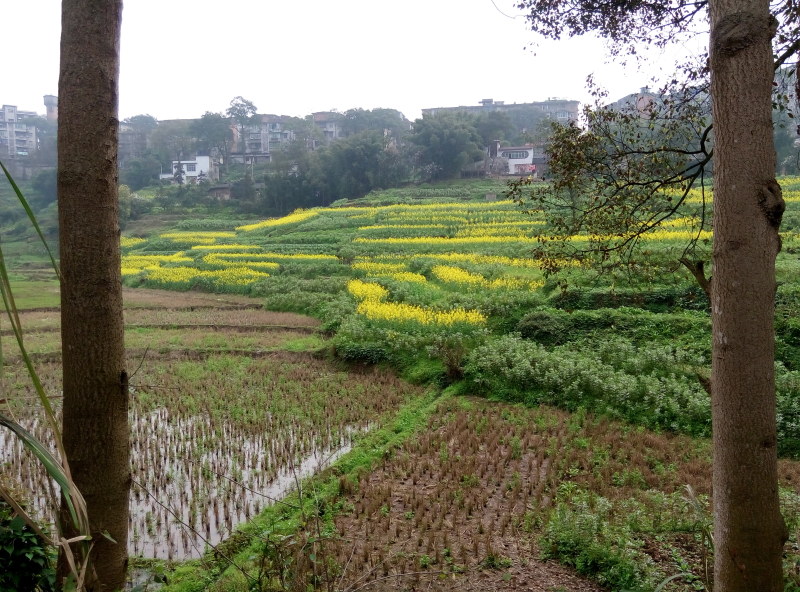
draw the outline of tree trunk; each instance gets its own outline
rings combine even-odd
[[[715,140],[713,280],[711,284],[712,336],[713,493],[715,560],[715,591],[783,591],[781,556],[786,534],[779,508],[777,476],[774,358],[774,332],[775,260],[781,246],[778,231],[784,204],[775,176],[776,163],[771,118],[773,68],[771,42],[775,27],[768,0],[710,0],[711,26],[710,58],[712,102]]]
[[[130,485],[128,408],[128,389],[125,362],[120,267],[117,170],[119,46],[122,0],[62,0],[61,64],[59,86],[58,163],[58,202],[60,231],[62,352],[63,364],[63,439],[74,480],[86,499],[93,540],[88,590],[113,591],[124,587],[127,564],[128,501]],[[63,556],[59,574],[64,575]]]

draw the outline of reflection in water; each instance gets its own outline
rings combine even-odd
[[[252,428],[237,428],[226,422],[215,426],[202,416],[179,417],[161,408],[142,416],[132,413],[132,471],[131,510],[128,545],[132,554],[149,558],[184,559],[201,556],[207,545],[215,545],[231,533],[235,527],[285,495],[296,482],[329,464],[350,449],[352,434],[364,428],[354,427],[314,434],[295,428],[283,429],[279,437],[273,438]],[[18,479],[25,490],[38,492],[32,504],[46,517],[47,499],[55,499],[55,489],[39,465],[8,430],[0,430],[0,460],[3,464],[3,472]],[[35,419],[22,423],[35,434],[43,431]]]

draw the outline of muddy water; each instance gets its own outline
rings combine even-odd
[[[315,440],[327,444],[316,448],[309,438],[291,431],[282,433],[279,439],[235,429],[225,422],[213,428],[204,417],[177,417],[162,408],[142,416],[132,415],[132,472],[131,509],[128,546],[132,554],[148,558],[186,559],[200,556],[209,545],[215,545],[229,535],[235,527],[285,495],[297,482],[330,463],[350,449],[352,435],[358,428],[345,429],[339,436],[330,432]],[[25,490],[37,492],[33,504],[45,520],[49,520],[48,500],[56,499],[54,487],[35,460],[8,430],[0,430],[0,472],[21,482]],[[35,434],[44,432],[35,419],[22,423]]]

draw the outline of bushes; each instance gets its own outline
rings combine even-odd
[[[348,360],[367,363],[388,362],[415,377],[414,381],[430,381],[444,383],[460,378],[465,359],[469,352],[486,340],[487,334],[484,328],[464,324],[460,326],[426,325],[410,322],[400,325],[396,323],[369,320],[354,314],[342,322],[332,342],[337,356]]]
[[[550,302],[556,307],[571,310],[580,309],[618,308],[624,306],[636,307],[654,312],[667,312],[675,310],[708,310],[708,298],[699,286],[692,285],[688,286],[665,286],[657,289],[649,290],[632,288],[621,290],[613,290],[609,288],[602,288],[590,290],[568,290],[557,293],[551,297]]]
[[[51,564],[52,559],[42,540],[26,525],[21,517],[15,517],[11,509],[4,501],[0,501],[0,591],[6,592],[19,591],[37,591],[48,592],[55,589],[55,571]]]
[[[655,313],[642,309],[626,307],[591,310],[577,310],[573,312],[547,307],[539,307],[521,318],[515,329],[524,337],[548,345],[557,345],[588,339],[605,340],[607,336],[624,336],[636,344],[647,345],[655,342],[668,343],[703,355],[708,361],[710,354],[710,317],[703,312]]]
[[[265,299],[265,306],[271,310],[309,314],[314,315],[328,303],[336,298],[345,288],[345,277],[339,276],[311,279],[305,279],[284,275],[270,277],[252,286],[251,293],[254,297],[260,297]]]
[[[625,590],[633,592],[653,589],[658,578],[652,565],[652,560],[636,546],[637,536],[624,526],[617,524],[612,516],[612,506],[606,499],[575,488],[573,483],[565,483],[558,491],[558,501],[547,522],[542,541],[542,553],[545,558],[552,558],[575,568],[578,573],[592,577],[601,584],[615,590]]]
[[[696,361],[667,347],[637,348],[629,342],[619,339],[595,344],[594,350],[583,350],[562,346],[549,349],[512,335],[495,339],[475,349],[467,358],[464,377],[482,393],[503,399],[534,404],[547,403],[572,411],[580,408],[658,430],[663,429],[703,436],[710,434],[710,399],[692,373]]]

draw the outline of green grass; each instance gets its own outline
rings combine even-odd
[[[60,306],[60,287],[58,281],[54,279],[50,280],[31,280],[22,278],[18,274],[11,278],[12,287],[16,304],[18,309],[23,310],[38,308],[56,308]]]

